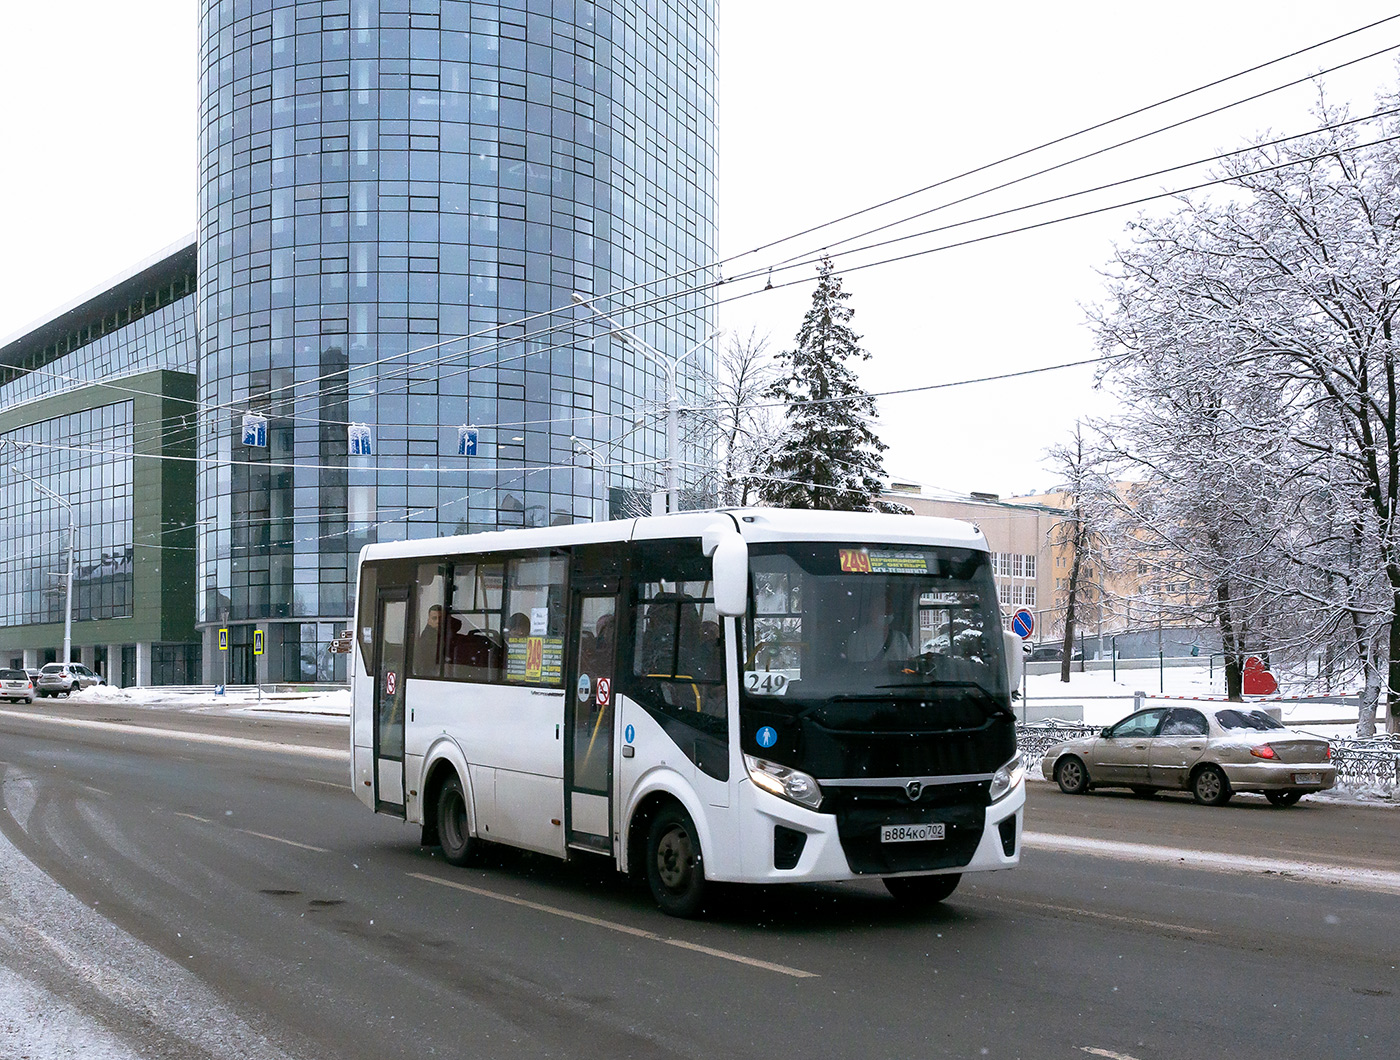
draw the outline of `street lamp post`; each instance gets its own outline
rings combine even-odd
[[[11,464],[10,469],[16,474],[28,481],[40,492],[62,506],[67,510],[69,519],[69,532],[67,566],[65,578],[65,608],[63,658],[65,664],[71,663],[72,592],[74,573],[74,554],[76,539],[76,524],[72,504],[64,498],[32,477]]]
[[[575,435],[571,435],[570,439],[576,454],[587,457],[595,470],[603,474],[605,488],[607,484],[607,473],[610,466],[613,451],[625,441],[627,437],[642,425],[643,421],[639,418],[634,426],[616,438],[601,443],[607,454],[600,454],[596,446],[590,445]],[[606,500],[599,499],[596,521],[606,521]]]
[[[585,295],[573,291],[571,298],[575,304],[586,306],[592,313],[609,324],[613,333],[634,346],[665,373],[667,390],[666,405],[667,415],[666,422],[667,444],[666,474],[667,510],[673,513],[679,509],[678,465],[679,401],[677,378],[679,365],[689,357],[713,341],[721,332],[715,332],[679,356],[669,357],[645,341],[593,305]]]

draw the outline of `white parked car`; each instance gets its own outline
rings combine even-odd
[[[38,692],[41,697],[68,694],[95,685],[105,684],[105,680],[99,675],[81,664],[73,663],[65,664],[51,663],[42,667],[38,683]]]
[[[23,669],[7,669],[0,669],[0,698],[9,701],[32,703],[35,697],[35,689],[29,674]]]

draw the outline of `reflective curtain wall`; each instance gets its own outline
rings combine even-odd
[[[201,15],[199,302],[201,423],[199,621],[204,627],[281,620],[286,638],[347,618],[353,603],[354,556],[365,542],[603,518],[633,491],[646,495],[664,478],[663,372],[571,296],[579,292],[667,359],[710,337],[714,213],[716,0],[202,0]],[[681,365],[681,403],[705,401],[712,347]],[[689,479],[700,449],[692,436],[681,453]],[[279,643],[289,667],[315,652]]]

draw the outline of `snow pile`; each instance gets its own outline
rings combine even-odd
[[[69,698],[75,702],[107,703],[148,708],[205,710],[222,708],[242,711],[275,712],[324,715],[330,717],[349,717],[351,700],[348,688],[310,692],[272,692],[241,686],[220,693],[204,688],[195,690],[178,688],[144,687],[121,688],[105,685],[92,687],[72,694]]]

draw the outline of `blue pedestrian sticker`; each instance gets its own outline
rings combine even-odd
[[[635,730],[633,725],[630,724],[626,726],[624,736],[627,743],[633,743],[635,738]]]
[[[776,743],[777,737],[776,730],[770,726],[763,726],[758,731],[756,736],[759,746],[765,748],[770,748]]]

